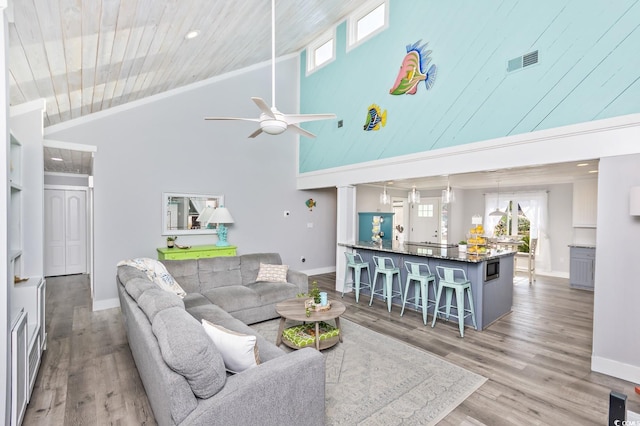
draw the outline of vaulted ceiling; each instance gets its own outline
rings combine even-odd
[[[41,98],[46,98],[45,127],[183,86],[269,60],[271,53],[271,0],[12,0],[12,15],[9,19],[9,40],[10,104],[15,105]],[[276,0],[276,56],[298,52],[333,25],[341,21],[365,1],[361,0]],[[190,40],[184,37],[191,31],[199,31],[199,36]]]

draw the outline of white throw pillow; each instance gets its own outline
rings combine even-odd
[[[146,273],[149,279],[159,286],[162,289],[174,293],[182,298],[186,295],[186,293],[173,277],[162,263],[154,259],[148,258],[137,258],[120,261],[117,266],[127,265],[128,266],[132,266]]]
[[[262,281],[271,282],[287,282],[286,277],[287,277],[288,265],[277,265],[260,263],[260,267],[257,278],[256,277],[256,282]]]
[[[232,331],[203,319],[202,324],[206,333],[210,337],[222,356],[227,370],[233,373],[239,373],[247,369],[257,366],[260,362],[256,336],[243,334]]]

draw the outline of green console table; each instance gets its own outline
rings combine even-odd
[[[236,256],[236,246],[229,246],[221,247],[214,245],[199,245],[197,246],[192,246],[186,249],[174,248],[169,248],[165,247],[161,248],[157,248],[158,256],[158,260],[180,260],[191,259],[208,258],[226,256]]]

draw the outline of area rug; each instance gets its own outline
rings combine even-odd
[[[426,352],[394,338],[380,334],[345,319],[341,319],[341,330],[343,334],[343,342],[322,352],[326,360],[326,424],[331,425],[434,425],[454,409],[485,382],[486,378],[452,364]],[[270,341],[275,341],[280,319],[252,325],[255,330]],[[284,351],[293,350],[282,344]]]

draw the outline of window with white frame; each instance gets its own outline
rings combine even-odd
[[[433,217],[434,215],[434,205],[432,204],[419,204],[418,207],[418,217]]]
[[[354,48],[366,40],[372,37],[388,27],[389,15],[389,7],[388,0],[371,0],[354,12],[349,18],[347,24],[347,32],[348,36],[347,45],[347,50]]]
[[[307,61],[306,73],[307,75],[314,71],[320,67],[333,61],[336,57],[335,50],[335,27],[333,29],[325,33],[309,45],[306,49],[306,55]]]

